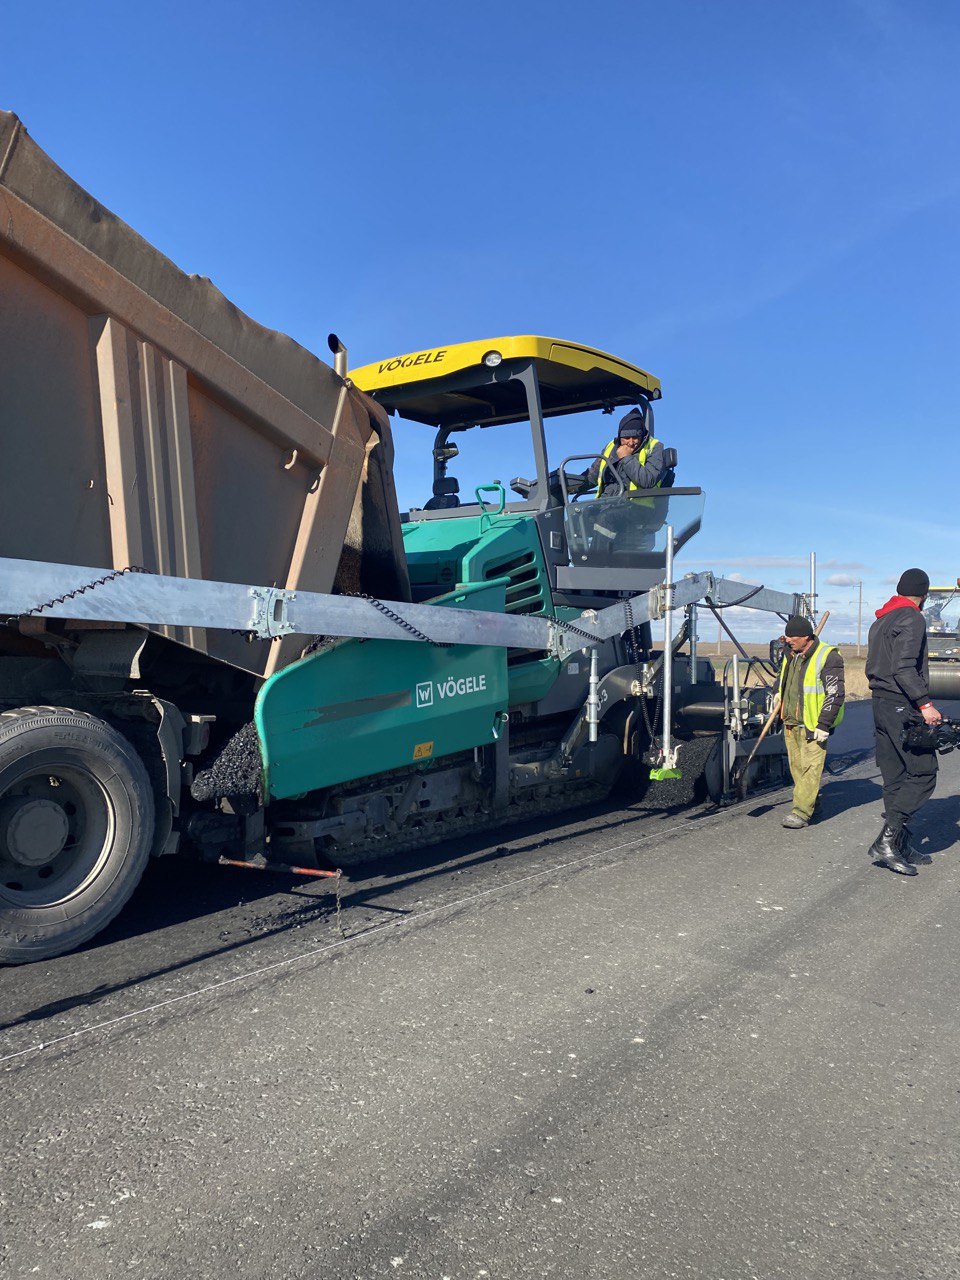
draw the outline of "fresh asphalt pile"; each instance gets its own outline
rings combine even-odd
[[[705,735],[680,744],[678,755],[678,766],[681,772],[681,778],[650,781],[644,789],[638,804],[642,810],[680,810],[702,800],[702,777],[707,758],[717,747],[718,739],[717,735]]]
[[[262,801],[262,757],[255,722],[248,722],[231,736],[210,766],[196,773],[190,788],[192,797],[198,801],[210,801],[225,797],[255,797]]]

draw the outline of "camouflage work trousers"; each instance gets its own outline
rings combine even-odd
[[[789,765],[794,784],[792,811],[809,821],[812,816],[819,792],[826,754],[826,747],[815,741],[807,742],[807,729],[803,726],[785,726],[784,731]]]

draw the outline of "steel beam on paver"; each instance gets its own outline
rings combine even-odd
[[[292,635],[394,639],[445,644],[483,645],[555,652],[561,658],[664,615],[664,593],[662,586],[599,611],[588,610],[572,623],[557,623],[550,619],[466,609],[287,590],[133,572],[115,573],[97,568],[0,558],[0,615],[131,623],[143,626],[165,625],[233,630],[267,638]],[[738,602],[745,594],[745,585],[701,573],[683,578],[674,585],[672,607],[676,609],[708,597],[720,605]],[[796,596],[761,588],[745,606],[783,614],[796,610]]]

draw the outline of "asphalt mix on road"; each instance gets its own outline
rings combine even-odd
[[[222,1275],[330,1277],[917,1276],[960,1276],[958,959],[954,942],[960,760],[948,755],[918,832],[934,862],[911,881],[871,866],[865,850],[879,825],[880,791],[866,736],[866,705],[853,707],[833,746],[822,821],[801,833],[781,830],[788,792],[757,797],[723,812],[610,805],[445,849],[348,885],[340,921],[323,885],[291,886],[247,875],[241,900],[229,872],[204,870],[188,903],[183,884],[157,880],[104,939],[72,957],[2,973],[4,1276]]]

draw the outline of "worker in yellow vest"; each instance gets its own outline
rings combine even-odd
[[[828,738],[843,717],[845,692],[843,658],[835,647],[823,644],[815,634],[808,618],[795,616],[788,619],[783,638],[786,647],[780,674],[778,694],[780,716],[783,722],[789,765],[794,784],[792,809],[782,822],[784,828],[796,830],[806,827],[814,816],[819,802],[819,792]]]
[[[616,437],[605,446],[602,456],[592,465],[588,474],[589,487],[596,485],[600,497],[606,487],[613,493],[619,493],[616,481],[608,464],[613,459],[629,494],[633,491],[660,487],[666,471],[663,446],[649,431],[643,411],[634,407],[621,419]]]

